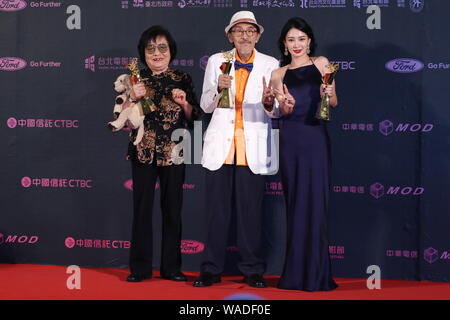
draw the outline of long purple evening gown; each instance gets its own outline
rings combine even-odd
[[[296,101],[293,113],[280,119],[280,166],[287,213],[287,247],[284,268],[278,286],[282,289],[288,289],[310,291],[324,291],[336,289],[337,285],[332,278],[327,236],[327,216],[329,192],[329,173],[330,169],[329,146],[329,141],[325,125],[321,120],[315,119],[315,113],[320,102],[321,73],[314,64],[286,71],[284,82]]]

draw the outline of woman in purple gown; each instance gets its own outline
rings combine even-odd
[[[287,247],[284,266],[278,287],[284,289],[311,291],[324,291],[336,289],[337,285],[332,278],[327,236],[327,219],[329,188],[330,159],[329,140],[324,122],[314,117],[322,96],[326,93],[330,96],[330,104],[333,108],[338,104],[334,84],[326,86],[322,84],[322,76],[328,72],[326,66],[330,63],[326,57],[314,57],[315,41],[311,27],[302,18],[291,18],[283,28],[278,42],[282,54],[281,67],[273,72],[269,85],[265,87],[263,99],[267,111],[275,117],[279,117],[280,139],[280,167],[287,214]],[[278,110],[273,108],[274,97],[280,102]]]

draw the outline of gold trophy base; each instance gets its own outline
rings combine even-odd
[[[225,88],[227,89],[223,89],[217,108],[231,108],[232,106],[232,99],[231,92],[229,88]]]
[[[320,105],[318,109],[315,117],[320,120],[330,121],[330,98],[327,94],[325,95],[324,95],[321,101]]]
[[[142,109],[144,115],[146,115],[156,110],[157,108],[153,101],[151,99],[147,98],[143,98],[141,101]]]

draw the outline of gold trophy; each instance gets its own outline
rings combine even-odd
[[[230,88],[226,88],[222,90],[220,99],[217,107],[220,108],[232,108],[234,105],[234,101],[233,101]],[[229,75],[232,65],[234,57],[233,51],[229,51],[227,52],[223,52],[222,54],[224,58],[226,61],[222,63],[221,67],[220,68],[223,74]]]
[[[142,82],[143,82],[149,79],[145,78],[142,78],[139,71],[137,59],[138,58],[134,58],[131,63],[126,66],[126,68],[130,70],[131,74],[130,79],[131,83],[134,84]],[[139,100],[140,103],[141,101],[142,111],[143,115],[149,114],[151,112],[155,111],[157,108],[153,101],[148,97],[144,97]]]
[[[320,106],[317,110],[315,117],[318,119],[329,121],[330,119],[330,97],[325,93],[321,100]],[[332,84],[332,83],[334,79],[335,75],[339,68],[339,64],[329,64],[325,67],[331,72],[325,74],[322,78],[323,84],[328,85]]]

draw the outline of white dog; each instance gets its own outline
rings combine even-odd
[[[141,141],[144,133],[144,124],[143,122],[145,117],[142,111],[142,107],[140,102],[132,103],[129,101],[129,97],[132,86],[129,74],[121,74],[114,83],[114,89],[121,94],[117,96],[115,100],[115,105],[113,111],[113,115],[116,120],[108,123],[108,126],[114,133],[122,129],[129,123],[133,129],[138,129],[137,135],[133,144],[136,145]]]

